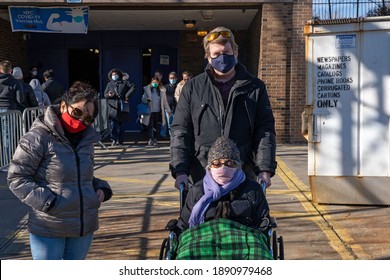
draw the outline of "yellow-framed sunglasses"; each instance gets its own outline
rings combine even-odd
[[[220,36],[224,37],[225,38],[232,38],[233,36],[231,32],[229,31],[222,31],[218,32],[213,32],[208,35],[207,40],[209,42],[210,42],[216,39]]]

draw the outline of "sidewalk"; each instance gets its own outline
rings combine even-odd
[[[311,203],[311,196],[307,171],[307,147],[303,145],[279,145],[277,152],[278,169],[271,186],[267,191],[267,198],[269,202],[272,216],[276,217],[278,222],[277,234],[283,236],[285,248],[285,259],[305,260],[376,259],[390,259],[390,222],[388,218],[390,214],[390,208],[371,206],[352,206],[320,205]],[[130,147],[102,149],[96,145],[96,176],[108,180],[114,191],[114,197],[109,201],[104,203],[100,211],[100,228],[96,233],[88,259],[123,260],[139,260],[158,259],[161,242],[168,235],[164,228],[168,220],[179,217],[179,194],[173,186],[174,182],[168,169],[169,153],[168,142],[164,143],[158,148],[148,148],[143,141],[132,141]],[[6,173],[0,172],[0,259],[31,259],[28,240],[28,233],[25,228],[27,208],[14,197],[7,188],[5,178]]]

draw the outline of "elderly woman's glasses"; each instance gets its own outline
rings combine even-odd
[[[209,42],[210,42],[216,39],[220,36],[224,37],[225,38],[232,38],[232,33],[228,31],[221,31],[219,32],[213,32],[208,35],[207,40]]]
[[[93,116],[92,116],[86,112],[85,112],[79,108],[68,105],[72,110],[72,111],[70,114],[72,118],[79,120],[86,126],[87,126],[91,125],[94,121],[94,120]]]
[[[234,167],[238,165],[237,161],[233,160],[216,160],[210,163],[210,165],[211,168],[218,168],[222,167],[222,165],[229,167]]]

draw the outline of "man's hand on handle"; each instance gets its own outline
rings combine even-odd
[[[260,185],[263,180],[266,184],[266,186],[267,188],[271,186],[271,173],[267,172],[260,172],[257,177],[257,181]]]
[[[185,174],[181,174],[176,176],[175,187],[176,189],[180,190],[180,183],[184,183],[185,185],[185,189],[189,190],[188,189],[188,175]]]

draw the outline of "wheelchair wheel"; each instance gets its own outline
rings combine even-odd
[[[159,260],[161,260],[165,259],[167,252],[167,244],[168,238],[165,238],[162,243],[161,248],[160,246],[160,251]]]
[[[278,259],[278,242],[277,238],[276,231],[274,231],[273,230],[271,239],[272,243],[272,247],[273,259],[276,260]]]
[[[284,248],[283,237],[281,236],[277,238],[277,240],[279,244],[279,258],[280,260],[284,260]]]

